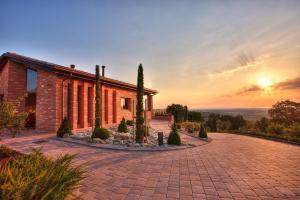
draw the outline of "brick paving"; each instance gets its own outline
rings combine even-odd
[[[78,193],[85,199],[125,199],[129,200],[140,199],[166,199],[170,200],[183,199],[268,199],[300,199],[300,147],[251,137],[218,133],[210,133],[209,137],[213,138],[212,142],[206,145],[183,150],[160,152],[130,152],[107,150],[92,148],[50,139],[43,143],[32,143],[40,137],[31,138],[4,139],[1,143],[27,153],[33,147],[42,147],[44,152],[50,156],[56,156],[63,153],[79,153],[75,162],[87,164],[88,175]],[[50,135],[43,135],[43,139]]]

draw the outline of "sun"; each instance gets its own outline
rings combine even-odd
[[[268,78],[262,78],[258,80],[258,84],[262,89],[266,89],[270,87],[271,85],[272,87],[272,81]]]

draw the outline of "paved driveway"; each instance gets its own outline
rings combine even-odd
[[[209,144],[189,149],[165,152],[127,152],[97,149],[63,142],[51,139],[44,143],[36,144],[29,138],[5,140],[0,143],[8,145],[22,151],[27,151],[32,147],[41,146],[46,154],[53,156],[63,153],[78,153],[77,162],[87,162],[88,176],[79,192],[86,199],[193,199],[300,199],[300,147],[251,137],[217,133],[208,134],[214,140]]]

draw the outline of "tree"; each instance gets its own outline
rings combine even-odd
[[[221,115],[212,113],[210,114],[209,115],[209,116],[206,122],[206,127],[209,127],[209,130],[212,131],[217,131],[217,122],[220,118],[220,116]]]
[[[13,137],[17,134],[20,130],[25,129],[26,120],[28,116],[28,112],[18,112],[18,109],[26,96],[27,95],[23,95],[25,96],[19,97],[15,100],[10,102],[1,102],[0,105],[0,130],[6,129],[7,130],[11,133]]]
[[[119,125],[118,126],[118,132],[120,132],[127,133],[128,131],[127,125],[124,117],[123,117]]]
[[[65,117],[62,122],[57,132],[57,137],[64,137],[64,135],[72,135],[73,133],[72,134],[70,123],[67,117]]]
[[[177,129],[177,127],[175,123],[172,125],[172,129],[168,137],[167,143],[170,145],[177,145],[177,146],[181,145],[181,139]]]
[[[300,103],[295,102],[288,100],[284,100],[286,101],[281,101],[272,106],[272,108],[268,110],[268,114],[269,114],[271,118],[271,122],[282,124],[283,124],[286,126],[292,125],[294,123],[300,123]]]
[[[194,111],[188,111],[188,121],[195,122],[202,122],[204,119],[201,113],[202,112]]]
[[[101,121],[100,114],[100,109],[99,102],[100,96],[99,92],[100,88],[100,78],[99,65],[96,65],[96,86],[95,103],[95,129],[98,128],[100,128],[100,119]]]
[[[262,132],[266,133],[267,132],[268,124],[269,126],[269,121],[266,117],[262,117],[261,119],[256,121],[254,125],[256,129],[257,129]]]
[[[186,110],[182,105],[178,104],[174,104],[167,106],[166,112],[173,115],[174,117],[174,119],[175,123],[179,123],[184,121]]]
[[[207,133],[205,128],[203,124],[202,125],[201,123],[199,132],[198,136],[201,138],[207,138]]]
[[[188,121],[189,120],[188,117],[189,119],[189,114],[188,107],[186,106],[184,106],[184,121]]]
[[[144,125],[143,110],[143,103],[144,89],[144,85],[143,68],[141,63],[138,68],[137,87],[137,95],[136,114],[136,142],[141,143],[143,142],[144,136],[143,123]]]
[[[238,130],[245,126],[246,126],[246,121],[243,117],[242,115],[237,115],[233,117],[231,116],[230,115],[231,119],[229,120],[231,123],[230,131],[231,130]]]

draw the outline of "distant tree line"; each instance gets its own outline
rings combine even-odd
[[[211,113],[209,115],[205,120],[201,113],[196,111],[191,111],[185,106],[178,104],[174,104],[167,106],[166,112],[173,115],[175,123],[180,123],[189,121],[192,122],[198,122],[205,126],[208,131],[215,132],[234,132],[263,135],[274,136],[282,139],[286,139],[294,141],[300,141],[300,103],[288,100],[284,100],[286,101],[281,101],[273,105],[271,109],[268,110],[269,117],[264,117],[254,122],[248,121],[241,115],[231,116],[233,115],[226,115]]]
[[[181,123],[186,121],[195,122],[202,122],[205,120],[200,112],[193,111],[189,111],[187,106],[184,106],[180,104],[173,104],[168,106],[167,105],[166,111],[168,114],[172,114],[174,117],[174,122],[177,123]]]

